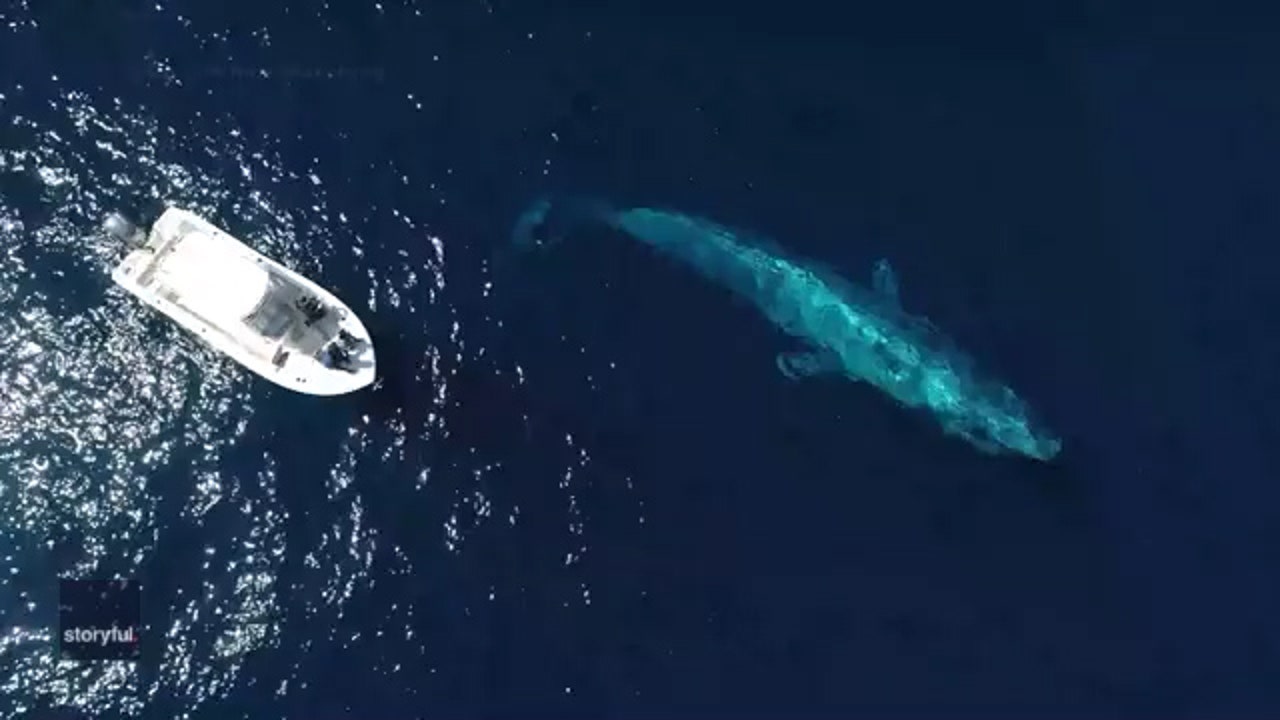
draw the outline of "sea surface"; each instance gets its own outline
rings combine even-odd
[[[465,0],[273,2],[0,1],[0,717],[13,718],[1017,717],[1275,717],[1280,714],[1279,334],[1280,56],[1270,17],[1124,10],[1106,4],[899,4]],[[924,315],[1028,401],[1065,440],[1053,464],[983,455],[869,388],[833,379],[783,380],[772,358],[795,348],[755,310],[643,247],[606,233],[529,258],[510,254],[510,226],[527,203],[546,194],[580,194],[698,214],[757,233],[860,284],[882,256],[896,269],[906,310]],[[334,290],[357,310],[375,335],[381,378],[371,390],[334,400],[297,396],[256,379],[115,288],[108,275],[123,250],[97,230],[109,210],[141,217],[166,203],[190,208]],[[57,656],[58,578],[118,578],[143,584],[142,660],[71,664]]]

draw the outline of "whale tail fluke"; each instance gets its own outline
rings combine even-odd
[[[540,198],[534,202],[519,215],[512,231],[512,245],[519,249],[533,249],[544,245],[550,240],[548,222],[551,209],[551,201],[546,198]]]
[[[522,303],[533,290],[518,280],[530,256],[557,246],[576,231],[584,227],[595,226],[608,227],[613,225],[617,212],[608,202],[589,197],[572,196],[553,199],[545,196],[534,201],[520,213],[512,229],[510,243],[500,244],[492,253],[492,268],[495,281]]]
[[[554,246],[579,227],[590,224],[612,225],[616,211],[609,203],[597,199],[584,197],[573,197],[558,199],[553,203],[551,199],[543,197],[533,202],[517,219],[512,232],[512,245],[523,251]]]

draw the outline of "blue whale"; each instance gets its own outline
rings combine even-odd
[[[1061,440],[1034,420],[1028,406],[1006,385],[978,376],[972,361],[926,319],[906,313],[901,306],[897,277],[886,259],[875,264],[869,287],[855,285],[814,263],[791,258],[764,238],[756,238],[702,218],[654,208],[614,209],[601,203],[576,203],[567,223],[555,224],[550,201],[542,200],[530,207],[518,220],[512,237],[519,246],[534,246],[554,242],[572,226],[588,220],[605,224],[685,264],[752,303],[777,327],[800,342],[801,348],[778,354],[775,362],[782,375],[792,380],[821,375],[839,376],[876,387],[904,406],[923,411],[935,418],[946,433],[961,438],[984,453],[1021,455],[1046,462],[1061,451]]]

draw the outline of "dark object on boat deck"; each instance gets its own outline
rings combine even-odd
[[[339,343],[335,342],[328,345],[328,352],[330,363],[332,367],[350,372],[354,371],[350,355]]]
[[[353,350],[359,347],[361,343],[361,340],[350,334],[344,329],[338,329],[337,339],[344,349],[349,350]]]
[[[306,318],[305,325],[310,326],[316,321],[322,319],[326,314],[326,310],[318,299],[313,296],[303,296],[294,303],[303,313]]]

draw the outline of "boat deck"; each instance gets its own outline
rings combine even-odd
[[[118,284],[242,364],[274,382],[308,394],[341,394],[373,382],[374,352],[362,324],[331,294],[291,271],[271,261],[187,211],[170,209],[154,224],[144,245],[130,253],[111,274]],[[351,356],[352,366],[345,370],[331,366],[328,347],[341,331],[363,344]],[[308,297],[324,308],[323,314],[305,311],[298,302]]]
[[[263,360],[271,360],[276,354],[280,341],[252,331],[244,322],[228,323],[215,312],[209,312],[187,292],[183,290],[191,280],[175,267],[185,259],[192,239],[201,236],[196,234],[199,229],[184,223],[168,232],[153,232],[147,246],[151,250],[150,259],[141,269],[137,281],[140,288],[149,289],[162,299],[197,317],[208,329],[201,328],[201,333],[214,332]],[[194,251],[192,260],[199,262],[198,251]]]

